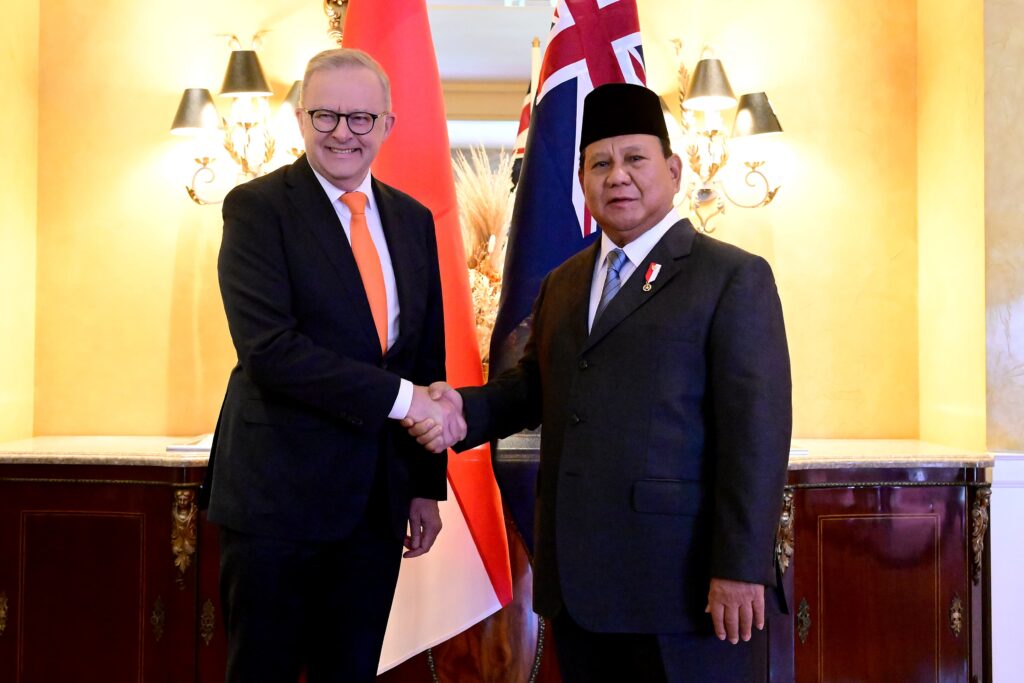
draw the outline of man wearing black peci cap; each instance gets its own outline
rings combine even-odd
[[[469,432],[459,449],[543,423],[534,570],[534,608],[552,620],[555,645],[567,683],[605,681],[731,683],[767,681],[766,618],[786,605],[777,584],[774,550],[791,434],[791,376],[781,306],[770,267],[763,259],[699,233],[673,210],[673,198],[680,186],[681,160],[672,154],[658,96],[640,85],[612,84],[598,87],[584,101],[579,178],[589,210],[602,228],[602,239],[548,274],[535,303],[532,335],[520,364],[482,387],[451,391],[439,383],[431,391],[462,399]],[[409,430],[433,451],[447,444],[426,420]]]

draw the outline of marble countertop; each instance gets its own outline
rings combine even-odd
[[[793,439],[789,465],[790,470],[866,467],[875,468],[917,467],[993,467],[995,458],[990,454],[915,440],[891,439]]]
[[[0,464],[92,465],[178,467],[206,467],[210,446],[196,447],[199,437],[137,436],[42,436],[13,442],[0,443]]]
[[[0,444],[0,464],[55,464],[180,467],[203,467],[207,462],[211,436],[200,437],[132,436],[45,436]],[[989,454],[914,440],[834,439],[795,439],[790,450],[790,470],[868,467],[876,468],[903,467],[992,467],[995,459]]]

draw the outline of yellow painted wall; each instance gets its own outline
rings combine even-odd
[[[191,173],[179,140],[167,133],[183,89],[194,85],[218,92],[230,52],[226,40],[216,33],[237,33],[246,42],[257,29],[272,28],[259,55],[280,101],[313,53],[330,45],[320,3],[185,0],[171,4],[116,0],[99,4],[41,0],[39,159],[41,176],[38,225],[39,266],[35,432],[39,434],[193,434],[212,430],[228,373],[234,361],[216,283],[216,257],[220,236],[220,208],[193,206],[182,189]]]
[[[986,447],[985,284],[985,155],[983,4],[967,0],[949,0],[941,3],[920,3],[918,18],[918,150],[920,397],[920,437],[925,440],[978,449]]]
[[[987,351],[987,433],[989,450],[1024,451],[1024,375],[1019,371],[1024,363],[1024,250],[1024,240],[1021,236],[1024,223],[1024,168],[1024,118],[1020,115],[1024,100],[1024,83],[1020,76],[1024,55],[1024,3],[989,0],[985,3],[985,175]]]
[[[0,383],[0,441],[30,437],[33,431],[34,351],[35,324],[37,161],[36,141],[38,110],[37,106],[39,13],[37,4],[30,2],[5,1],[1,4],[4,20],[0,25],[0,82],[3,86],[5,103],[0,109],[0,130],[4,131],[4,152],[0,157],[0,203],[3,213],[0,223]]]
[[[752,3],[739,0],[699,3],[670,0],[638,0],[651,86],[666,95],[675,89],[671,38],[683,40],[686,66],[693,69],[704,43],[710,44],[724,64],[736,93],[766,90],[785,130],[783,148],[788,156],[781,189],[772,205],[758,210],[728,209],[715,234],[765,256],[773,265],[783,299],[794,370],[795,435],[802,437],[917,437],[918,427],[916,169],[916,3],[886,0]]]

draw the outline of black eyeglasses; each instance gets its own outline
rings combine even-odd
[[[337,127],[341,119],[345,119],[348,128],[354,135],[364,135],[370,132],[373,128],[377,119],[387,115],[387,112],[375,114],[367,112],[353,112],[346,114],[339,113],[328,109],[314,109],[312,110],[304,110],[310,117],[314,129],[323,133],[332,133]]]

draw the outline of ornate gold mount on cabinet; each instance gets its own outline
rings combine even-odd
[[[971,515],[971,546],[973,553],[973,582],[976,586],[980,582],[983,566],[984,541],[989,522],[989,506],[992,493],[990,487],[983,487],[977,489]]]
[[[191,560],[196,551],[196,542],[197,536],[196,523],[197,507],[195,503],[195,491],[191,489],[177,489],[174,493],[174,503],[172,511],[172,528],[171,539],[174,564],[179,571],[175,578],[179,589],[184,589],[185,585],[184,579],[185,573],[191,564]]]
[[[2,635],[6,629],[8,617],[9,604],[6,592],[0,592],[0,635]]]
[[[954,636],[959,637],[963,626],[963,604],[958,594],[954,594],[949,610],[949,626]]]
[[[797,633],[801,643],[802,644],[806,643],[810,631],[811,625],[810,610],[806,598],[802,598],[797,613]]]
[[[209,646],[214,636],[215,622],[215,607],[211,600],[207,599],[203,604],[201,612],[200,625],[200,633],[205,645]]]
[[[785,574],[790,564],[794,551],[794,492],[790,489],[785,489],[783,496],[783,509],[781,514],[777,533],[775,549],[776,560],[781,574]]]
[[[166,623],[166,611],[161,596],[157,596],[151,615],[150,620],[153,630],[155,639],[158,643],[162,638]]]

